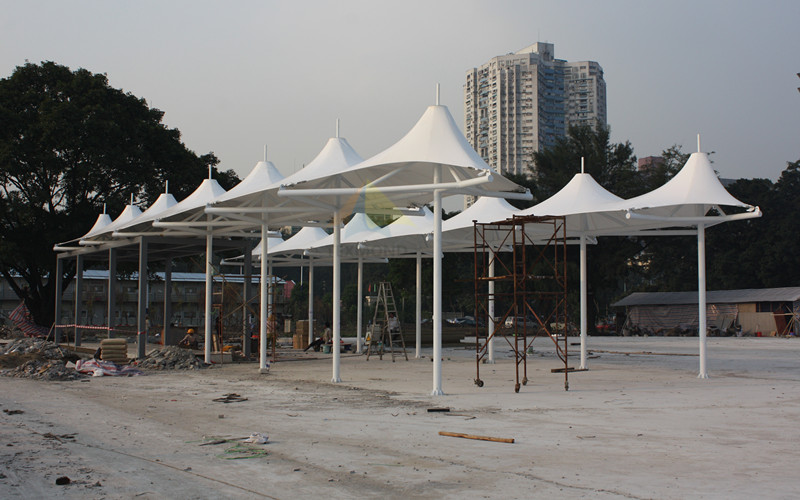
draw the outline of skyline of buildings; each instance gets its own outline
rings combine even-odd
[[[606,89],[602,66],[594,61],[570,62],[554,58],[554,44],[538,42],[515,52],[494,57],[479,67],[467,70],[464,88],[464,132],[468,141],[487,163],[501,173],[523,174],[531,172],[534,152],[555,145],[557,139],[565,136],[571,125],[607,126]]]

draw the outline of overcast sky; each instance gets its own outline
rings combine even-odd
[[[724,178],[764,177],[776,180],[788,161],[800,160],[800,29],[800,1],[498,1],[200,1],[22,1],[0,0],[0,77],[9,77],[17,65],[46,60],[107,75],[112,86],[146,99],[150,105],[165,111],[165,124],[179,129],[187,146],[200,155],[212,151],[221,159],[221,169],[234,169],[242,178],[263,155],[264,144],[268,145],[268,157],[286,176],[312,160],[335,131],[335,119],[341,119],[341,133],[365,159],[401,139],[435,98],[435,83],[441,83],[441,99],[463,129],[463,84],[468,69],[541,40],[555,44],[555,57],[570,61],[595,60],[603,67],[607,84],[608,119],[614,141],[631,141],[638,157],[653,155],[676,143],[689,153],[696,149],[696,133],[702,134],[702,150],[714,152],[715,167]]]

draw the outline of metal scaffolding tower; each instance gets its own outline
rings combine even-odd
[[[476,345],[476,385],[482,387],[484,382],[480,377],[480,366],[485,360],[490,342],[499,335],[513,348],[516,369],[515,392],[528,383],[527,368],[527,356],[536,337],[547,337],[555,344],[557,357],[565,364],[552,372],[565,372],[564,387],[569,390],[568,376],[567,315],[566,249],[566,231],[564,217],[515,216],[504,221],[489,223],[475,223],[474,234]],[[489,325],[491,320],[497,326],[482,336],[479,324]],[[489,311],[498,311],[492,319]]]

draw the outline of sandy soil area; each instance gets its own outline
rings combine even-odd
[[[529,383],[514,393],[514,365],[508,349],[498,349],[497,362],[480,366],[484,387],[476,387],[474,352],[461,348],[445,348],[443,370],[445,396],[430,396],[432,377],[430,349],[411,361],[343,356],[340,384],[331,384],[331,363],[327,354],[309,360],[276,362],[268,375],[257,375],[257,364],[230,364],[192,372],[154,372],[132,378],[102,377],[69,383],[0,378],[0,498],[313,498],[658,498],[798,498],[800,483],[796,469],[800,456],[800,340],[770,338],[709,338],[709,379],[698,379],[697,338],[593,338],[588,371],[569,374],[570,390],[564,392],[564,375],[550,372],[560,364],[543,340],[527,363]],[[439,436],[439,430],[514,439],[513,444]],[[258,431],[269,436],[269,444],[245,446],[236,441]],[[228,403],[212,401],[232,392],[247,400]],[[56,485],[57,477],[69,476],[69,485]],[[450,412],[428,412],[434,407],[449,407]]]

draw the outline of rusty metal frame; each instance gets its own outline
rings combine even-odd
[[[556,352],[565,367],[551,370],[557,372],[564,370],[564,389],[569,390],[568,373],[567,298],[566,252],[567,248],[565,217],[515,216],[504,221],[485,223],[474,222],[474,270],[476,361],[476,373],[475,384],[482,388],[484,382],[480,377],[480,366],[485,360],[489,343],[496,336],[501,336],[513,350],[515,357],[515,392],[519,392],[521,385],[527,385],[527,353],[536,337],[548,337],[555,344]],[[504,310],[495,313],[496,323],[492,333],[488,334],[480,324],[489,325],[489,304],[491,298],[495,304],[504,304]],[[503,328],[507,317],[526,318],[521,325],[515,319],[513,329]],[[495,281],[495,292],[490,295],[487,284]],[[489,265],[495,263],[495,276],[489,276]],[[527,317],[535,319],[533,327],[529,328]],[[501,252],[507,255],[502,259]]]

